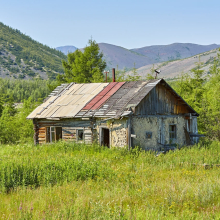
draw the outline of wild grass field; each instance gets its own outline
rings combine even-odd
[[[220,142],[214,142],[208,145],[198,145],[170,152],[156,157],[154,152],[147,152],[136,149],[129,151],[125,149],[110,149],[94,145],[90,146],[74,143],[58,142],[58,143],[36,146],[30,144],[16,145],[0,145],[0,219],[127,219],[220,219],[220,167],[214,165],[220,164]],[[205,163],[214,166],[204,166]]]

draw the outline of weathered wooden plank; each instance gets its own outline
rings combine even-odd
[[[63,135],[62,138],[66,137],[67,138],[72,138],[76,139],[76,135]]]
[[[46,136],[44,135],[38,135],[38,138],[46,138]]]
[[[76,136],[76,133],[73,134],[69,133],[63,133],[63,136]]]
[[[39,131],[45,131],[47,129],[45,127],[41,127],[40,126]]]

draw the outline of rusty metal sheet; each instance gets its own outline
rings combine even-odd
[[[92,108],[95,104],[103,98],[103,96],[104,96],[118,83],[109,83],[99,94],[95,97],[82,109],[87,110],[88,110]]]
[[[122,85],[126,82],[120,82],[118,83],[109,90],[103,97],[104,98],[102,98],[90,109],[99,109],[106,101],[107,100],[115,93],[119,90],[121,86],[124,86]]]
[[[97,95],[99,93],[110,84],[108,83],[101,83],[101,85],[96,88],[92,91],[91,90],[91,94]],[[88,90],[88,92],[89,92],[89,91]]]
[[[116,115],[117,111],[123,109],[124,105],[124,103],[126,103],[130,100],[129,97],[131,96],[132,92],[132,87],[135,87],[133,86],[139,82],[127,82],[123,84],[117,92],[108,99],[105,103],[98,111],[104,111],[106,116],[111,115]]]

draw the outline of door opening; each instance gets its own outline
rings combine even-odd
[[[100,128],[100,145],[104,145],[105,146],[110,147],[110,142],[109,144],[110,141],[109,134],[109,132],[110,134],[109,129],[105,128]]]

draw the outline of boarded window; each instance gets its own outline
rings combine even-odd
[[[176,125],[169,125],[169,138],[171,144],[172,142],[172,141],[176,139]]]

